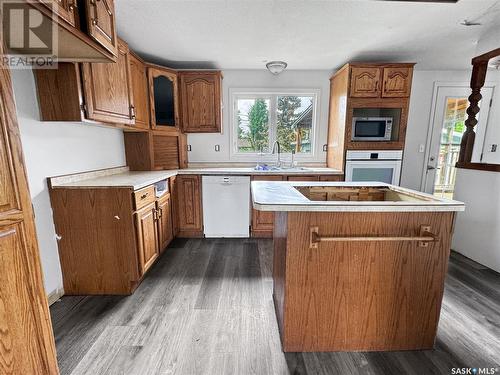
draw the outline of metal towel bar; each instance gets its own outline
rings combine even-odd
[[[419,242],[418,247],[428,247],[430,242],[435,242],[438,240],[436,235],[430,232],[431,226],[421,225],[418,236],[323,236],[319,235],[319,227],[310,227],[310,248],[318,248],[318,244],[321,242],[378,242],[415,241]]]

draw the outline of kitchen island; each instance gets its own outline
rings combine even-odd
[[[440,199],[423,193],[381,183],[301,182],[271,182],[253,181],[252,186],[253,209],[275,212],[273,277],[274,281],[274,301],[283,350],[287,352],[331,351],[383,351],[432,349],[435,340],[439,318],[449,255],[455,212],[464,210],[464,203]]]

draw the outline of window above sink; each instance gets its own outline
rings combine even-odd
[[[270,164],[276,159],[276,155],[272,155],[273,143],[278,140],[283,159],[290,159],[293,151],[295,161],[311,160],[318,151],[315,146],[317,133],[319,90],[315,89],[305,90],[284,90],[230,89],[230,96],[231,105],[230,109],[231,158],[235,160],[241,160],[263,162]]]

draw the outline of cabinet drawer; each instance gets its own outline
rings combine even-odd
[[[149,186],[140,190],[134,191],[134,205],[136,210],[137,210],[149,204],[154,202],[156,199],[155,194],[155,190],[154,186]]]

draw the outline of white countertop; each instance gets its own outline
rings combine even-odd
[[[436,211],[465,211],[464,203],[435,197],[431,195],[400,187],[377,182],[282,182],[252,181],[251,187],[253,206],[256,210],[267,211],[303,211],[326,212],[400,212],[423,211],[431,212]],[[425,200],[421,201],[312,201],[298,191],[294,186],[354,186],[387,187],[397,192],[406,193]]]
[[[344,174],[340,171],[329,168],[315,168],[317,167],[261,171],[255,170],[249,167],[244,168],[238,167],[196,168],[191,168],[175,170],[149,171],[129,171],[128,167],[119,167],[87,172],[69,175],[53,177],[48,178],[51,188],[95,188],[118,187],[129,188],[137,190],[160,181],[179,174],[216,175],[309,175],[313,174],[330,175]]]

